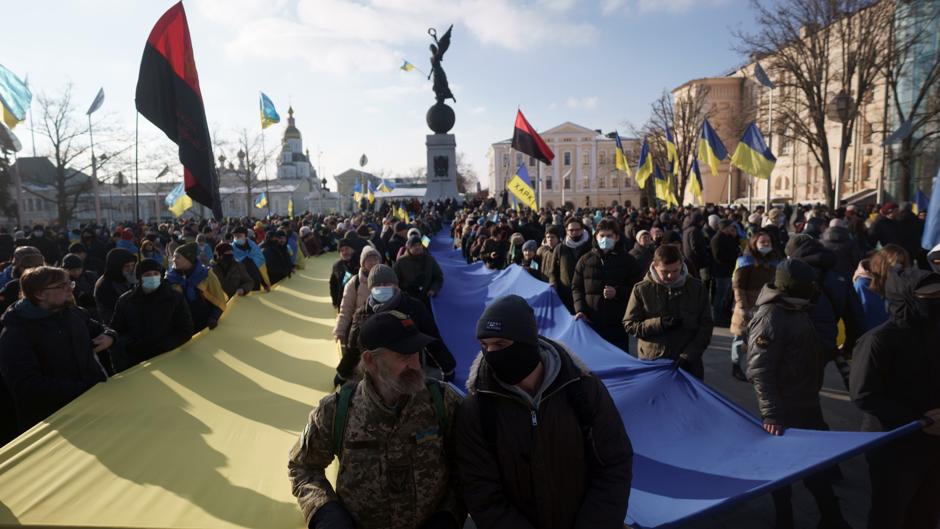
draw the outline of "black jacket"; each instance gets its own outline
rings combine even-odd
[[[860,245],[852,237],[848,229],[841,227],[831,227],[824,232],[821,240],[821,244],[835,255],[835,261],[832,270],[840,274],[844,277],[852,277],[858,264],[863,259],[863,253]]]
[[[828,358],[810,319],[811,303],[807,300],[787,297],[770,285],[765,285],[758,298],[756,311],[748,326],[747,341],[748,347],[747,375],[753,384],[762,418],[770,422],[791,427],[808,427],[809,418],[815,415],[809,411],[819,409],[819,391],[822,385],[823,369]]]
[[[638,244],[635,244],[629,253],[637,262],[638,267],[644,275],[651,266],[656,248],[655,244],[651,244],[645,247]]]
[[[710,240],[710,246],[712,261],[712,276],[716,278],[731,278],[734,271],[735,266],[741,250],[739,237],[719,232]]]
[[[127,250],[116,248],[108,252],[106,265],[104,274],[95,283],[94,296],[100,321],[111,322],[115,305],[119,297],[131,288],[122,272],[123,266],[127,263],[136,261],[136,257]]]
[[[891,219],[879,214],[869,229],[868,233],[869,243],[872,247],[876,247],[879,243],[882,247],[888,244],[897,244],[901,242],[898,224],[895,220]]]
[[[31,234],[27,239],[27,244],[36,248],[42,253],[45,262],[50,265],[58,263],[61,257],[61,253],[58,245],[56,241],[46,236],[37,237]]]
[[[359,266],[358,262],[351,259],[347,261],[339,259],[333,265],[329,281],[330,295],[334,309],[338,310],[342,299],[345,285],[343,281],[347,274],[351,277],[355,277],[358,273]]]
[[[425,304],[404,292],[400,292],[398,297],[391,300],[379,308],[384,312],[395,310],[410,316],[417,326],[420,332],[437,339],[426,348],[431,357],[432,363],[437,365],[445,375],[453,372],[456,366],[456,361],[440,336],[440,332],[432,315]],[[359,346],[359,334],[361,325],[376,312],[368,301],[358,308],[352,317],[347,342],[347,347],[343,349],[341,359],[336,371],[345,379],[353,377],[355,369],[359,362],[361,354]]]
[[[890,320],[866,333],[856,344],[850,378],[850,390],[853,401],[864,413],[862,429],[866,431],[886,431],[920,419],[927,410],[940,408],[940,352],[937,345],[940,340],[940,314],[935,300],[932,315],[926,302],[915,298],[913,292],[919,282],[930,274],[913,268],[894,272],[889,275],[886,286],[886,296]],[[940,450],[940,438],[932,437],[933,445]]]
[[[424,301],[428,299],[428,291],[439,293],[443,285],[444,278],[442,271],[436,260],[426,251],[418,256],[407,253],[395,262],[393,269],[399,279],[400,288],[407,293],[420,300]]]
[[[539,347],[553,350],[560,365],[557,375],[543,393],[537,408],[500,383],[480,354],[471,369],[467,387],[469,391],[457,414],[456,458],[464,503],[479,526],[491,529],[622,529],[628,504],[632,474],[633,450],[618,411],[604,384],[580,364],[564,346],[541,337]],[[592,421],[589,436],[583,434],[580,414],[571,399],[568,385],[579,384]],[[495,430],[488,434],[482,430],[488,426]],[[499,447],[489,446],[491,436]],[[493,413],[488,420],[483,413]]]
[[[619,245],[614,249],[606,253],[596,247],[581,257],[576,266],[572,286],[574,311],[585,313],[594,328],[621,327],[623,318],[633,287],[643,276],[643,272],[638,266],[636,260]],[[612,299],[604,299],[603,290],[606,285],[616,288],[616,296]]]
[[[118,300],[110,326],[119,334],[118,343],[122,346],[127,365],[115,365],[115,370],[122,370],[176,348],[188,341],[193,335],[193,323],[188,305],[181,294],[164,281],[158,289],[151,293],[145,293],[140,285],[122,295]]]
[[[685,219],[681,236],[683,255],[693,264],[697,272],[709,266],[711,259],[711,253],[709,243],[704,234],[701,227],[702,217],[701,213],[693,213],[691,216]]]
[[[20,300],[2,315],[3,330],[0,334],[0,373],[14,400],[20,427],[24,430],[44,419],[99,382],[104,382],[108,377],[92,350],[92,339],[104,333],[114,335],[112,331],[89,317],[83,309],[73,307],[57,312],[50,312],[38,307],[27,300]]]
[[[548,262],[544,263],[549,283],[553,286],[568,310],[574,312],[574,304],[571,290],[575,269],[580,258],[592,249],[592,245],[586,229],[583,236],[588,240],[575,248],[571,248],[566,244],[564,239],[557,245],[549,256]]]
[[[269,241],[262,244],[262,248],[269,279],[272,285],[277,283],[291,275],[293,268],[293,263],[286,246],[275,242]]]

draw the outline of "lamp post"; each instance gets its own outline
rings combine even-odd
[[[320,201],[320,213],[322,217],[324,210],[324,199],[325,195],[328,191],[327,187],[327,181],[325,177],[320,180],[321,187],[319,191]]]
[[[844,89],[832,100],[830,107],[830,117],[840,122],[842,126],[841,134],[840,138],[845,136],[845,124],[854,117],[856,111],[852,97],[848,90]],[[845,165],[846,149],[842,148],[840,139],[840,146],[838,170],[835,181],[834,203],[833,207],[837,209],[840,205],[842,194],[841,186],[845,170]]]

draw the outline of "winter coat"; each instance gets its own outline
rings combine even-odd
[[[540,337],[539,343],[545,366],[549,354],[557,364],[555,380],[547,380],[537,405],[499,382],[481,355],[474,361],[467,384],[468,395],[461,404],[457,417],[456,458],[463,499],[477,525],[491,529],[621,529],[626,513],[631,485],[633,451],[619,413],[603,383],[593,375],[561,344]],[[592,422],[587,437],[582,430],[580,416],[570,396],[570,384],[580,384]],[[499,449],[489,445],[488,435],[495,437]],[[487,435],[482,429],[492,426],[495,432]],[[493,413],[490,418],[484,420],[483,413]]]
[[[181,294],[164,281],[159,288],[150,293],[145,293],[140,285],[122,295],[118,300],[110,326],[118,333],[118,343],[122,348],[126,366],[115,365],[115,369],[119,371],[125,369],[163,353],[174,349],[187,342],[193,335],[193,323],[188,305]]]
[[[110,322],[113,315],[113,311],[119,297],[133,286],[127,282],[122,270],[125,264],[136,261],[136,256],[125,250],[116,248],[108,252],[104,274],[96,281],[94,292],[99,321]]]
[[[887,281],[886,294],[890,320],[865,334],[858,342],[853,352],[853,361],[850,379],[850,392],[853,400],[863,413],[862,430],[867,431],[887,431],[921,418],[926,411],[940,407],[940,357],[936,344],[940,342],[940,312],[936,309],[938,301],[933,301],[934,313],[930,313],[926,302],[914,298],[915,286],[929,273],[916,268],[892,272]],[[913,443],[931,443],[934,450],[940,450],[940,438],[918,433],[911,437]]]
[[[27,245],[34,247],[40,251],[46,264],[51,265],[58,263],[61,258],[62,253],[56,242],[52,239],[44,235],[40,237],[36,237],[35,235],[31,235],[26,238]]]
[[[584,243],[574,248],[570,248],[563,239],[554,249],[546,266],[551,275],[547,276],[549,281],[569,311],[575,312],[571,288],[573,282],[575,269],[578,262],[583,255],[590,251],[592,247],[587,230],[584,230]]]
[[[899,227],[896,221],[879,214],[868,230],[868,234],[869,242],[872,247],[876,247],[880,244],[882,247],[888,244],[898,244],[900,241]]]
[[[401,289],[414,297],[427,303],[428,292],[440,293],[444,280],[443,272],[433,256],[426,251],[418,256],[408,253],[395,262],[393,269],[398,277]]]
[[[356,310],[352,318],[348,335],[347,346],[343,350],[341,359],[336,371],[343,379],[349,379],[354,376],[356,367],[359,363],[361,352],[359,345],[359,334],[361,326],[364,322],[377,312],[398,311],[411,317],[421,333],[437,339],[426,348],[431,358],[432,363],[441,369],[442,373],[447,374],[452,373],[456,366],[456,361],[440,336],[440,332],[430,312],[422,302],[403,292],[399,292],[395,297],[383,304],[375,306],[368,298],[365,303]]]
[[[684,256],[692,262],[696,271],[698,271],[709,266],[711,259],[711,252],[709,242],[706,238],[701,228],[702,215],[699,213],[695,213],[685,219],[683,223],[683,229],[681,234],[682,250]]]
[[[731,278],[741,249],[740,243],[740,239],[736,236],[719,232],[710,240],[710,248],[712,260],[712,277],[719,278]]]
[[[350,327],[354,313],[365,304],[370,294],[370,290],[368,286],[368,274],[364,269],[360,269],[357,275],[349,280],[345,286],[339,310],[333,332],[334,338],[344,345],[348,343],[347,341]]]
[[[789,297],[769,285],[765,285],[758,299],[756,311],[748,326],[747,337],[748,356],[746,373],[756,393],[761,416],[765,421],[790,427],[805,427],[814,415],[810,412],[819,408],[819,391],[822,386],[823,369],[828,358],[810,319],[810,300]]]
[[[756,304],[760,293],[764,285],[773,282],[775,274],[776,260],[768,260],[762,257],[754,257],[748,253],[738,258],[736,268],[732,276],[732,285],[735,301],[730,328],[730,332],[735,336],[744,336],[750,315]]]
[[[626,331],[638,337],[638,357],[647,361],[661,358],[684,361],[689,372],[701,378],[705,375],[702,355],[710,342],[713,328],[709,295],[702,282],[692,277],[687,277],[683,285],[677,288],[669,288],[654,280],[652,269],[643,280],[634,286],[623,321]],[[679,320],[679,325],[664,329],[663,318],[667,316]]]
[[[287,246],[276,243],[271,241],[263,243],[262,248],[269,279],[272,285],[286,278],[290,277],[293,269],[293,261],[287,250]]]
[[[651,244],[647,246],[642,246],[636,243],[628,253],[637,261],[637,266],[640,271],[647,271],[652,264],[656,248],[656,244]]]
[[[2,316],[3,330],[0,334],[0,373],[15,403],[19,426],[24,430],[44,419],[98,383],[107,380],[106,373],[93,351],[92,339],[102,334],[114,335],[113,331],[94,320],[82,309],[74,307],[55,312],[45,310],[24,299],[11,306]]]
[[[833,253],[837,259],[831,269],[845,277],[851,277],[857,266],[864,256],[860,246],[857,241],[852,238],[848,229],[841,227],[831,227],[824,232],[821,241],[822,245]]]
[[[246,269],[244,264],[233,259],[230,263],[225,263],[213,261],[211,267],[227,296],[234,297],[240,288],[246,293],[253,291],[255,282]]]
[[[619,245],[606,253],[596,248],[585,254],[577,263],[572,284],[572,294],[575,313],[582,312],[596,329],[622,325],[622,321],[633,286],[642,278],[643,273],[637,265],[636,260]],[[604,299],[603,292],[605,285],[616,288],[616,296],[612,299]]]
[[[353,276],[358,275],[359,267],[358,261],[351,260],[347,261],[339,259],[333,265],[329,281],[329,286],[332,303],[334,308],[338,310],[342,300],[345,285],[344,280],[347,275]]]

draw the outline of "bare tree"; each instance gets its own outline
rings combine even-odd
[[[457,189],[460,194],[464,194],[468,192],[475,191],[475,186],[478,181],[478,175],[469,162],[467,162],[463,152],[458,152],[456,160],[456,178]]]
[[[926,53],[936,35],[940,11],[936,3],[924,2],[903,2],[898,4],[891,30],[888,60],[883,62],[883,74],[887,89],[890,109],[897,121],[896,125],[908,124],[907,135],[891,150],[890,162],[898,164],[900,179],[898,200],[909,201],[913,176],[913,162],[940,134],[940,54],[935,52],[931,54]],[[929,57],[926,61],[918,64],[920,57]]]
[[[672,131],[677,154],[677,169],[670,184],[680,200],[684,195],[690,172],[692,160],[696,155],[699,135],[704,121],[709,115],[710,110],[705,107],[709,90],[706,85],[695,85],[675,96],[666,90],[652,105],[651,116],[646,133],[650,139],[655,161],[665,167],[669,164],[666,140],[666,129]],[[672,170],[671,166],[667,169]]]
[[[262,148],[262,142],[260,133],[251,137],[244,128],[238,135],[237,141],[233,143],[222,140],[217,140],[216,150],[219,154],[219,171],[220,177],[231,178],[246,190],[246,210],[250,216],[254,208],[254,194],[257,189],[266,189],[266,181],[259,179],[259,173],[275,153],[276,149],[269,149],[265,152]],[[267,197],[268,202],[270,210],[271,197]],[[235,153],[231,153],[231,149],[238,149]]]
[[[830,145],[826,127],[833,121],[842,122],[838,145],[839,165],[842,169],[859,113],[857,111],[871,95],[884,61],[894,3],[869,0],[750,0],[758,30],[752,34],[740,32],[736,34],[739,51],[754,59],[765,59],[765,68],[774,80],[782,96],[775,108],[774,120],[791,140],[805,144],[821,168],[829,207],[834,206],[835,194]]]

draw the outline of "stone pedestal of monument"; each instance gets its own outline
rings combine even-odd
[[[429,126],[436,134],[426,135],[427,161],[427,190],[424,199],[431,200],[441,200],[449,198],[460,198],[457,188],[456,145],[455,135],[447,133],[455,124],[455,116],[453,110],[447,105],[443,103],[437,103],[429,109],[426,119]]]

